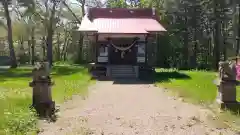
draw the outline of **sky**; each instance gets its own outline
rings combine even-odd
[[[72,3],[78,3],[77,0],[68,0]],[[103,3],[107,0],[99,0]]]
[[[80,7],[79,1],[78,3],[77,0],[69,0],[69,3],[71,3],[71,6],[74,7]],[[107,0],[99,0],[103,3]],[[87,8],[85,5],[85,12]],[[85,0],[87,1],[89,0]]]
[[[71,2],[76,3],[78,2],[75,0],[70,0]],[[103,2],[106,0],[101,0]]]

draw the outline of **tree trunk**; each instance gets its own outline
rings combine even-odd
[[[67,56],[67,52],[70,40],[68,38],[66,45],[63,57],[64,61],[66,60]]]
[[[32,41],[28,40],[28,51],[29,61],[29,65],[31,62],[31,42]]]
[[[82,0],[82,4],[81,2],[82,6],[81,8],[82,12],[83,17],[85,14],[85,0]]]
[[[46,49],[46,45],[45,47],[46,43],[45,36],[44,37],[43,35],[41,44],[42,50],[42,58],[45,62],[45,58],[46,54],[45,55]]]
[[[16,68],[17,66],[17,62],[15,53],[13,44],[12,31],[12,27],[10,15],[8,7],[8,2],[9,1],[5,0],[3,1],[2,2],[4,8],[5,14],[5,16],[7,21],[8,33],[8,38],[9,48],[10,54],[11,64],[11,68]]]
[[[55,1],[53,1],[53,6],[51,14],[51,17],[49,22],[48,31],[47,39],[46,43],[47,47],[47,59],[49,63],[50,68],[53,64],[53,51],[52,53],[53,49],[53,36],[54,32],[53,27],[53,23],[55,16],[57,2]]]
[[[60,49],[60,44],[61,46],[60,38],[61,34],[59,33],[57,33],[57,61],[60,61],[60,54],[61,56],[60,52],[61,54]]]
[[[63,61],[64,59],[64,52],[67,45],[68,36],[67,31],[68,30],[65,30],[64,39],[64,41],[61,53],[60,52],[60,57]]]
[[[77,60],[79,63],[83,61],[82,57],[83,55],[82,56],[83,44],[83,37],[81,33],[80,34],[78,44],[78,48],[77,46],[78,50],[78,60]]]
[[[83,41],[83,36],[80,32],[79,40],[79,44],[77,45],[79,45],[78,54],[78,61],[81,62],[82,60],[82,55]],[[85,14],[84,6],[82,6],[82,12],[84,16]],[[83,1],[82,5],[85,5],[85,0],[83,0]]]
[[[218,22],[216,22],[215,26],[214,29],[215,27],[214,41],[214,49],[213,47],[214,57],[215,58],[214,61],[215,59],[214,63],[214,67],[217,71],[218,67],[218,63],[220,60],[220,55],[219,44],[219,40],[218,42],[219,38],[218,39],[219,35],[219,27]]]
[[[19,43],[20,47],[20,55],[23,55],[24,53],[24,41],[23,37],[19,37],[19,41],[20,45]]]
[[[25,53],[24,45],[24,41],[23,37],[19,36],[18,38],[19,44],[19,48],[20,46],[19,51],[18,57],[19,55],[19,60],[20,64],[24,64],[25,63],[24,59]]]
[[[33,25],[31,33],[31,52],[32,56],[31,60],[31,64],[34,65],[35,61],[35,28]]]
[[[226,61],[227,59],[227,50],[226,41],[227,36],[226,32],[228,31],[225,30],[227,26],[225,22],[223,24],[223,51],[222,49],[223,53],[223,60]]]
[[[197,35],[197,31],[195,27],[194,29],[194,41],[193,54],[193,67],[196,68],[198,67],[197,59],[198,47],[197,38],[196,40],[197,36],[196,33]]]
[[[214,0],[215,5],[214,10],[215,19],[214,30],[214,46],[213,50],[214,56],[214,66],[215,70],[219,70],[218,69],[219,64],[218,64],[220,60],[220,56],[219,43],[219,32],[220,34],[219,25],[219,12],[217,11],[218,5],[217,0]]]
[[[196,68],[197,66],[197,59],[198,47],[197,43],[198,45],[197,40],[197,20],[196,13],[197,15],[196,8],[194,5],[194,14],[193,21],[193,25],[194,29],[193,27],[194,31],[193,40],[194,44],[193,51],[193,67]]]
[[[187,26],[188,22],[187,16],[184,16],[184,24],[185,22],[184,31],[184,55],[183,53],[184,57],[184,68],[188,68],[189,64],[188,65],[189,55],[188,52],[189,54],[188,43],[188,30]],[[185,11],[186,13],[186,8]]]

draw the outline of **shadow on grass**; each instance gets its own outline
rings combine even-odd
[[[113,84],[151,84],[165,82],[170,82],[172,78],[173,79],[184,80],[191,79],[191,77],[183,73],[181,73],[177,71],[163,71],[165,70],[158,72],[151,72],[143,75],[143,73],[140,78],[140,79],[122,78],[111,78],[99,76],[100,77],[96,77],[92,78],[95,79],[99,81],[113,81]]]
[[[32,67],[20,67],[15,69],[11,69],[8,67],[0,67],[0,81],[4,81],[7,78],[25,78],[32,77]],[[52,68],[52,72],[51,75],[56,76],[61,76],[74,74],[79,72],[83,72],[85,69],[84,67],[78,66],[55,66]]]
[[[0,67],[0,80],[6,78],[15,78],[26,77],[30,77],[32,73],[31,74],[32,69],[30,68],[22,68],[12,69]]]
[[[153,84],[154,82],[149,80],[145,80],[133,79],[125,79],[121,78],[123,79],[120,78],[119,79],[115,79],[111,80],[113,81],[113,84],[123,84],[124,85],[133,84],[137,85],[138,84]]]
[[[191,77],[183,73],[179,73],[178,71],[170,71],[164,72],[166,71],[162,71],[160,72],[156,72],[154,76],[154,81],[157,82],[170,82],[171,79],[176,79],[180,80],[178,79],[184,80],[191,79]]]
[[[83,67],[79,66],[55,66],[52,68],[52,72],[51,75],[56,76],[61,76],[74,74],[80,72],[84,72],[82,71],[87,70]]]

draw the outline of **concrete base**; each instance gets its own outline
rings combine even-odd
[[[223,102],[227,102],[231,101],[231,102],[236,100],[236,83],[230,82],[221,82],[219,86],[218,93],[218,98],[220,98]]]

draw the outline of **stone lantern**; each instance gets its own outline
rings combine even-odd
[[[219,77],[216,83],[216,84],[218,88],[217,99],[217,104],[218,102],[221,106],[221,108],[230,108],[230,109],[234,107],[234,109],[237,105],[238,107],[238,103],[236,99],[236,87],[238,84],[237,80],[236,79],[236,66],[234,62],[232,61],[228,62],[219,62],[219,73],[218,77]]]
[[[51,87],[53,84],[50,75],[49,63],[47,62],[40,62],[38,63],[37,63],[35,68],[34,68],[32,72],[33,74],[33,81],[28,85],[33,88],[32,101],[32,105],[36,110],[40,117],[52,117],[55,111],[55,103],[52,99]]]

